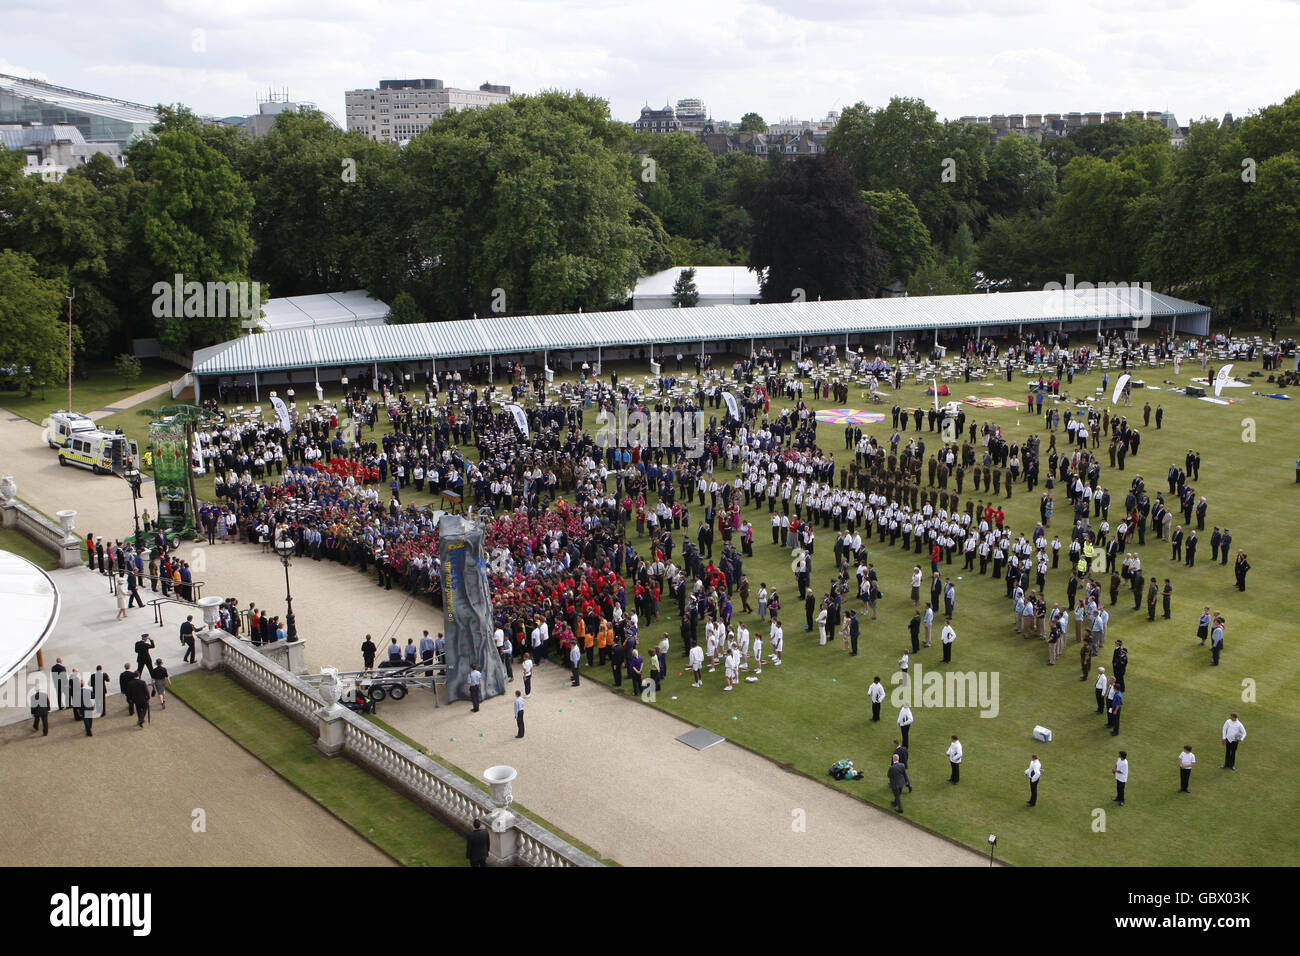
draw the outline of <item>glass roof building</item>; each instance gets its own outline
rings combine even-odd
[[[0,74],[0,125],[8,124],[53,126],[62,125],[77,127],[86,143],[115,143],[124,148],[137,136],[145,134],[158,118],[156,110],[152,107],[100,95],[53,86],[38,80],[21,78]]]

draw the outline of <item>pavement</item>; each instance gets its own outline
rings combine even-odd
[[[653,707],[628,700],[592,680],[573,690],[562,686],[563,672],[548,666],[537,673],[527,715],[528,737],[516,741],[510,700],[505,696],[487,701],[476,715],[464,701],[436,709],[431,694],[418,690],[401,702],[380,705],[380,717],[460,768],[477,775],[490,766],[506,762],[519,770],[513,791],[521,804],[623,865],[850,865],[987,866],[985,857],[893,816],[727,742],[699,752],[673,740],[689,726]],[[414,603],[403,591],[378,589],[373,578],[328,561],[295,560],[290,572],[297,623],[309,670],[360,668],[360,644],[368,632],[382,646],[392,634],[404,640],[441,627],[441,612],[426,603]],[[60,469],[35,426],[0,415],[0,460],[18,482],[20,497],[49,514],[66,507],[78,509],[77,530],[119,534],[131,527],[131,495],[125,484],[78,469]],[[206,595],[231,596],[281,610],[283,570],[277,557],[248,544],[182,545]],[[168,608],[158,648],[176,647],[181,608]],[[711,829],[717,807],[734,823],[721,840]],[[95,661],[116,672],[124,660],[112,636],[114,655]],[[49,646],[64,638],[62,620]],[[87,570],[71,569],[68,573],[99,578]]]
[[[109,701],[107,716],[94,721],[91,739],[68,710],[51,714],[49,737],[31,733],[30,722],[0,728],[0,804],[5,807],[5,826],[0,828],[0,866],[284,866],[338,866],[340,862],[376,866],[396,865],[394,861],[284,780],[177,699],[171,697],[165,710],[153,705],[150,723],[141,731],[118,697]]]

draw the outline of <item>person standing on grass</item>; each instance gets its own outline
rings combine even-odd
[[[1247,737],[1246,729],[1239,719],[1237,713],[1233,712],[1223,726],[1221,735],[1225,745],[1225,762],[1221,769],[1236,771],[1235,760],[1239,743]]]
[[[1179,756],[1180,782],[1180,793],[1189,793],[1189,783],[1192,770],[1196,762],[1196,758],[1191,745],[1185,745]]]
[[[692,646],[689,652],[689,664],[694,679],[691,686],[697,688],[702,686],[702,671],[704,655],[703,649],[697,644]]]
[[[525,735],[525,730],[524,715],[525,705],[523,697],[520,691],[516,690],[514,702],[514,714],[517,726],[517,730],[516,739],[522,739]]]
[[[1031,760],[1028,767],[1023,773],[1028,777],[1030,786],[1030,798],[1027,802],[1027,806],[1031,807],[1036,806],[1038,783],[1041,777],[1042,770],[1041,763],[1036,753],[1031,754]]]
[[[1112,798],[1112,802],[1116,802],[1121,806],[1125,806],[1125,788],[1129,778],[1129,765],[1126,751],[1122,750],[1118,752],[1118,757],[1112,772],[1116,785],[1116,796]]]
[[[897,723],[900,728],[902,736],[902,744],[905,748],[909,746],[910,727],[914,721],[913,715],[909,705],[905,701],[898,714]]]
[[[879,676],[875,676],[869,688],[869,698],[872,704],[872,722],[879,722],[881,705],[887,695]]]
[[[963,749],[957,735],[952,735],[950,745],[945,753],[950,763],[951,771],[949,782],[955,785],[959,783],[960,773],[960,769],[963,758]]]
[[[901,793],[905,785],[910,789],[906,765],[901,762],[899,755],[896,753],[891,756],[891,764],[887,774],[889,784],[894,800],[894,806],[897,812],[903,813],[903,808],[901,802]]]
[[[943,646],[943,656],[942,660],[945,664],[951,662],[951,653],[952,645],[955,640],[955,631],[951,625],[950,619],[945,618],[945,624],[941,632],[940,639]]]
[[[779,619],[774,614],[772,621],[769,637],[771,645],[773,662],[776,666],[780,666],[783,662],[783,629]]]

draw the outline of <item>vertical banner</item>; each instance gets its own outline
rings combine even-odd
[[[438,521],[447,666],[446,691],[448,700],[469,699],[467,681],[473,665],[477,664],[483,675],[482,696],[484,700],[505,693],[507,681],[505,669],[493,641],[492,611],[486,562],[483,554],[484,530],[482,524],[454,515],[443,514]]]
[[[734,395],[731,391],[723,391],[722,396],[727,406],[730,415],[739,422],[742,418]]]
[[[511,413],[514,418],[516,425],[524,436],[528,437],[530,433],[527,417],[521,406],[517,404],[512,404],[507,406],[507,410]]]
[[[287,433],[293,432],[288,408],[282,399],[277,396],[274,396],[270,399],[277,418],[277,423],[281,430]]]
[[[1131,377],[1127,372],[1120,376],[1115,385],[1111,399],[1113,405],[1117,404],[1125,388],[1130,381]]]
[[[153,459],[153,470],[158,498],[168,500],[183,500],[186,496],[189,483],[189,459],[187,431],[185,423],[179,420],[151,423],[149,438]]]

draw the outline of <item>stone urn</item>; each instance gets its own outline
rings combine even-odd
[[[337,668],[329,667],[323,667],[322,672],[323,678],[319,686],[320,696],[326,709],[333,710],[340,707],[339,698],[343,690],[343,686]]]
[[[60,524],[65,536],[71,535],[75,526],[75,518],[77,514],[77,510],[66,509],[56,512],[56,516],[59,520]],[[3,482],[0,480],[0,498],[3,498]]]
[[[497,810],[504,810],[513,802],[512,783],[517,777],[517,769],[504,765],[498,765],[488,768],[483,775],[483,779],[490,785],[492,806]]]
[[[15,499],[17,492],[17,486],[13,476],[6,475],[0,478],[0,504],[7,504]]]

